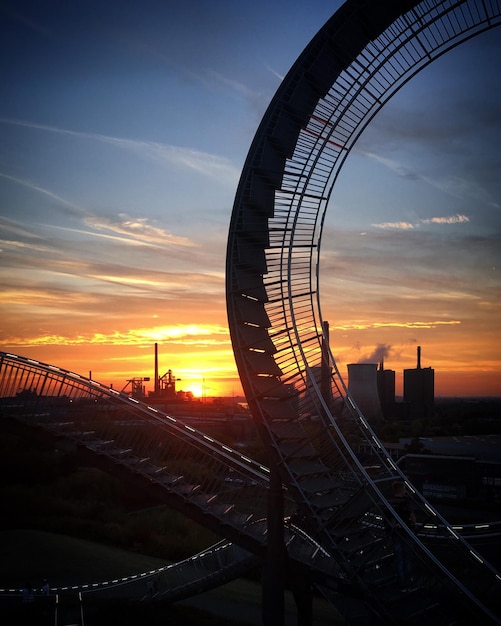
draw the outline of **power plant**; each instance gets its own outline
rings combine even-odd
[[[154,391],[147,392],[142,382],[150,382],[150,377],[137,377],[127,380],[127,384],[121,391],[125,391],[130,387],[130,395],[139,400],[144,400],[148,397],[148,401],[153,403],[178,402],[194,399],[192,392],[176,391],[176,382],[181,379],[175,377],[172,370],[170,369],[162,375],[159,375],[158,355],[158,344],[155,342],[154,361]]]
[[[421,346],[417,346],[417,368],[403,370],[403,403],[397,403],[395,392],[395,370],[385,369],[383,357],[379,362],[352,363],[347,365],[348,375],[348,392],[365,417],[372,422],[378,422],[382,420],[431,418],[434,413],[434,370],[430,367],[422,368],[421,363]],[[192,392],[176,391],[176,382],[180,380],[175,377],[171,368],[164,375],[159,375],[158,344],[154,344],[154,390],[147,393],[142,382],[150,381],[150,377],[130,379],[122,391],[131,386],[131,395],[137,399],[143,400],[147,397],[149,402],[160,404],[179,404],[194,399]],[[324,322],[321,366],[312,369],[305,396],[307,398],[314,384],[320,387],[325,402],[328,406],[332,399],[332,395],[329,382],[331,372],[328,364],[329,328],[328,323]]]
[[[421,347],[417,346],[417,365],[415,369],[404,369],[404,402],[408,408],[409,418],[418,418],[422,417],[427,418],[432,417],[434,412],[434,371],[431,367],[421,368]]]
[[[383,416],[387,419],[393,418],[395,414],[395,372],[396,371],[384,368],[384,359],[381,359],[377,373],[377,381],[378,393],[381,405]]]
[[[159,375],[158,354],[158,344],[155,342],[154,363],[154,391],[149,394],[150,399],[158,401],[167,400],[172,400],[176,398],[176,379],[171,369],[161,376]]]
[[[356,404],[366,418],[370,421],[380,421],[383,417],[377,382],[377,363],[356,363],[347,365],[348,371],[348,390]]]
[[[395,371],[386,369],[382,358],[379,364],[379,370],[377,363],[355,363],[347,365],[348,373],[348,390],[353,400],[368,420],[374,422],[383,419],[391,419],[398,417],[405,419],[428,418],[432,417],[434,413],[434,371],[431,367],[421,368],[421,346],[417,346],[417,368],[404,370],[403,389],[403,403],[397,405],[395,393]]]

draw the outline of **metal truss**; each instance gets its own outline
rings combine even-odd
[[[266,518],[269,484],[269,469],[238,451],[153,406],[147,405],[128,395],[64,369],[0,351],[0,418],[12,428],[25,427],[57,446],[59,441],[64,449],[70,449],[84,460],[113,474],[231,541],[248,553],[236,558],[235,548],[218,548],[217,555],[233,553],[233,561],[248,561],[251,555],[262,559],[266,549]],[[303,564],[322,563],[326,554],[318,544],[290,521],[288,525],[287,540],[291,559]],[[287,498],[285,510],[289,520],[296,508],[292,498]],[[333,561],[328,567],[334,579],[338,574]]]
[[[270,451],[270,462],[298,504],[298,522],[330,552],[376,613],[384,614],[383,623],[391,623],[387,607],[380,604],[382,581],[370,576],[370,553],[377,562],[377,534],[368,534],[364,512],[371,511],[382,521],[395,515],[389,499],[390,485],[396,479],[405,481],[419,510],[423,528],[437,523],[455,556],[445,564],[442,554],[409,530],[409,542],[447,588],[461,589],[460,594],[479,607],[483,604],[469,584],[472,565],[490,589],[499,588],[499,574],[470,547],[402,475],[346,389],[329,347],[327,327],[322,317],[319,292],[320,256],[323,225],[328,203],[343,165],[359,136],[389,99],[410,79],[444,53],[468,39],[500,24],[500,2],[475,0],[378,1],[348,0],[313,38],[280,85],[263,118],[249,150],[235,198],[228,241],[226,283],[229,326],[239,374],[257,426]],[[378,472],[371,473],[357,457],[356,450],[361,443],[370,451]],[[357,534],[354,551],[344,550]],[[483,606],[487,614],[495,620],[495,611]],[[396,623],[405,623],[400,615]]]
[[[151,574],[160,580],[160,588],[146,601],[161,599],[171,601],[218,585],[263,561],[267,540],[266,516],[269,493],[269,471],[267,467],[167,414],[99,383],[63,369],[8,353],[0,353],[0,416],[6,426],[27,428],[41,439],[46,437],[55,445],[68,446],[85,461],[116,475],[123,481],[144,491],[232,541],[221,544],[161,572],[147,573],[143,576],[58,589],[56,593],[102,594],[117,586],[130,585],[132,597],[139,593],[133,589]],[[303,585],[315,584],[342,612],[348,623],[381,623],[372,619],[380,614],[379,603],[363,590],[366,585],[378,587],[379,595],[392,600],[390,611],[382,612],[383,623],[410,623],[408,605],[395,604],[394,577],[387,567],[391,552],[381,515],[352,507],[349,516],[332,533],[339,546],[331,552],[305,530],[308,525],[286,490],[284,542],[289,563],[303,569]],[[486,530],[496,538],[500,533],[495,529],[460,529],[441,526],[435,518],[432,523],[420,524],[419,541],[449,554],[452,530],[455,544],[465,542],[460,533],[470,532],[475,541],[491,540]],[[427,575],[422,591],[428,599],[424,605],[428,620],[435,624],[449,623],[448,604],[436,604],[436,594],[444,594],[445,584],[423,565],[419,572]],[[482,569],[491,574],[491,568],[474,549],[468,548],[474,561],[483,565],[476,581],[479,592],[491,600],[493,590]],[[468,595],[468,608],[489,615],[489,610],[479,600]],[[478,571],[472,572],[471,563],[463,563],[465,574],[478,576]],[[386,590],[381,589],[381,575],[389,581]]]
[[[283,82],[261,122],[244,167],[231,220],[227,256],[227,302],[230,331],[240,377],[260,435],[270,451],[270,463],[278,472],[283,486],[285,526],[284,539],[288,561],[302,569],[304,585],[314,584],[332,601],[350,625],[444,624],[498,623],[501,576],[482,554],[482,541],[476,534],[469,537],[447,522],[412,486],[385,450],[371,426],[347,392],[329,348],[320,305],[318,282],[322,226],[330,195],[344,161],[362,131],[393,94],[423,67],[462,41],[499,24],[501,12],[499,1],[348,0],[311,41]],[[72,443],[75,452],[138,486],[234,543],[243,552],[233,559],[246,561],[248,554],[262,560],[266,551],[270,469],[173,417],[99,383],[63,369],[7,353],[0,353],[0,415],[4,420],[36,430],[39,436]],[[419,588],[403,600],[396,589],[388,522],[396,517],[402,525],[414,553]],[[394,479],[405,481],[418,513],[418,529],[408,528],[389,502],[389,490]],[[213,570],[227,568],[221,555],[233,553],[226,543],[193,590],[206,586]],[[372,468],[365,467],[355,452],[361,443],[372,452]]]

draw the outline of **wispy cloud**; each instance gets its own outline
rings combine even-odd
[[[161,166],[170,165],[195,171],[201,175],[233,187],[237,183],[240,172],[227,158],[189,148],[169,145],[156,142],[141,141],[117,138],[100,135],[91,135],[92,137],[121,149],[132,151],[140,158],[146,158],[154,161]]]
[[[17,238],[14,242],[13,239],[10,243],[21,246],[25,246],[26,240],[40,240],[42,239],[38,233],[34,232],[30,225],[23,223],[1,216],[0,217],[0,241],[6,242],[8,237],[14,236]]]
[[[495,197],[494,199],[488,190],[469,178],[462,176],[441,175],[436,172],[423,172],[405,165],[394,159],[366,150],[359,148],[355,148],[356,152],[361,155],[367,157],[385,167],[401,178],[412,181],[421,181],[434,188],[456,199],[468,199],[472,201],[481,203],[495,208],[499,208],[499,203]]]
[[[462,324],[460,320],[448,320],[404,321],[396,321],[367,323],[356,323],[340,325],[330,325],[335,330],[341,330],[345,331],[350,330],[357,330],[380,329],[386,328],[423,329],[432,329],[441,326],[454,326]]]
[[[436,217],[425,219],[420,220],[421,223],[426,224],[432,223],[437,224],[452,224],[469,222],[471,220],[466,216],[457,214],[453,216],[443,217]]]
[[[187,247],[191,247],[195,245],[192,241],[185,237],[175,236],[161,228],[154,226],[149,223],[147,218],[133,217],[121,212],[117,217],[91,216],[85,218],[85,223],[89,226],[97,230],[106,230],[131,237],[135,240],[139,240],[144,243],[163,245],[173,245]]]
[[[269,95],[252,89],[240,81],[227,77],[220,73],[214,70],[207,72],[211,83],[216,82],[231,90],[235,94],[247,102],[255,112],[261,114],[265,107],[269,99]]]
[[[138,245],[151,244],[190,247],[195,244],[186,237],[176,236],[163,229],[150,224],[147,218],[131,216],[121,212],[118,216],[106,216],[94,214],[87,211],[57,194],[30,181],[9,175],[0,172],[0,177],[5,178],[39,193],[53,200],[59,205],[65,208],[70,214],[79,218],[89,227],[97,231],[107,231],[121,236],[120,241]],[[49,228],[65,230],[91,236],[100,236],[112,238],[113,236],[97,232],[85,231],[75,228],[66,228],[56,225],[50,225]],[[13,228],[13,222],[10,222],[9,229]],[[19,224],[19,228],[25,228]]]
[[[411,230],[417,228],[422,224],[435,224],[442,225],[461,224],[468,223],[470,220],[468,216],[458,214],[451,216],[426,218],[421,219],[414,223],[406,222],[384,222],[371,224],[373,227],[381,229],[398,230]]]
[[[86,133],[42,124],[38,124],[21,120],[6,118],[0,118],[0,123],[19,126],[58,134],[103,142],[118,148],[134,152],[138,157],[154,161],[161,166],[170,165],[196,171],[203,176],[220,182],[224,184],[234,186],[240,174],[240,170],[233,165],[229,160],[221,156],[196,150],[191,148],[181,147],[157,142],[136,140],[114,137],[98,133]]]
[[[252,90],[243,83],[227,77],[216,71],[213,70],[209,72],[210,79],[217,81],[222,84],[230,88],[231,90],[247,99],[252,100],[259,96],[256,92]]]
[[[372,224],[373,227],[378,228],[385,229],[406,230],[410,230],[415,228],[414,224],[407,222],[381,222],[383,223]]]
[[[370,151],[359,148],[355,148],[356,152],[361,155],[369,158],[384,166],[395,173],[400,177],[412,180],[416,180],[423,179],[423,176],[416,171],[411,169],[395,160]]]
[[[77,345],[102,345],[137,346],[150,345],[155,342],[183,345],[187,346],[194,345],[201,345],[210,346],[225,345],[229,343],[229,333],[226,326],[215,324],[198,325],[194,324],[150,327],[146,328],[136,328],[124,332],[118,331],[113,331],[109,333],[84,333],[71,336],[62,334],[45,334],[29,337],[11,337],[8,342],[12,346]]]
[[[284,76],[280,74],[270,66],[267,63],[265,66],[267,70],[281,81],[284,79]]]
[[[53,192],[34,183],[29,180],[17,177],[0,172],[0,177],[14,182],[46,196],[55,201],[58,204],[72,210],[75,214],[82,215],[82,209],[73,203]]]

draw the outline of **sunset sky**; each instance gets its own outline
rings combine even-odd
[[[319,0],[305,2],[212,0],[72,1],[6,0],[0,9],[1,82],[0,99],[0,349],[62,367],[123,389],[130,378],[153,376],[154,344],[158,343],[161,375],[170,368],[179,379],[178,388],[211,395],[241,393],[229,338],[225,300],[225,255],[231,210],[241,168],[260,119],[284,76],[302,49],[342,2]],[[373,121],[348,159],[332,196],[322,246],[321,283],[323,316],[330,324],[332,349],[344,376],[347,363],[381,359],[397,374],[397,393],[401,393],[403,368],[415,367],[417,345],[422,346],[422,366],[435,368],[436,395],[501,395],[501,79],[501,33],[499,28],[478,37],[442,57],[404,87]]]

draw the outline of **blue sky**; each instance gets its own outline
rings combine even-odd
[[[342,3],[317,0],[301,3],[257,1],[249,4],[230,1],[39,2],[18,0],[1,4],[0,176],[0,283],[2,291],[0,349],[40,359],[118,385],[129,376],[151,374],[153,342],[160,342],[164,365],[195,385],[203,378],[208,390],[237,389],[227,327],[224,287],[226,240],[234,195],[244,160],[260,119],[283,77],[309,40]],[[321,269],[324,317],[330,321],[333,349],[342,366],[384,351],[388,368],[414,367],[416,346],[423,345],[423,361],[449,377],[460,391],[472,376],[467,369],[484,372],[489,392],[501,386],[501,366],[495,346],[499,344],[501,183],[500,179],[501,99],[497,69],[501,63],[499,31],[480,36],[441,58],[403,89],[372,123],[348,159],[332,198],[324,237]]]

